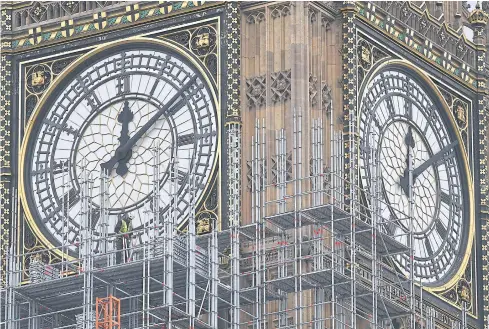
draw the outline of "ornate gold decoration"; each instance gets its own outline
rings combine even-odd
[[[45,83],[44,71],[37,71],[33,73],[31,78],[32,80],[32,86],[38,86],[46,84]]]
[[[463,107],[462,105],[458,104],[456,107],[456,117],[458,121],[464,125],[465,125],[467,121],[466,116],[466,111]]]
[[[26,67],[25,72],[26,72],[25,77],[24,96],[23,97],[25,113],[25,118],[28,119],[33,111],[39,100],[52,82],[70,63],[79,56],[72,56],[52,61],[34,64]]]
[[[209,217],[205,217],[199,219],[196,224],[197,227],[196,230],[197,235],[199,235],[212,232],[211,231],[211,226],[210,219]]]
[[[371,52],[369,48],[365,46],[362,46],[361,49],[362,49],[361,56],[362,60],[368,62],[370,62],[371,56]]]
[[[164,34],[162,37],[173,41],[192,51],[207,68],[210,71],[215,82],[217,82],[220,69],[218,49],[220,40],[219,40],[217,31],[218,25],[214,23],[208,24],[195,28],[191,28],[179,30]]]
[[[356,18],[378,30],[392,41],[401,45],[414,54],[422,58],[447,74],[455,78],[460,82],[468,86],[473,90],[477,89],[477,70],[472,66],[467,64],[473,62],[473,50],[482,49],[481,45],[477,45],[465,37],[463,33],[459,33],[445,23],[428,14],[426,10],[421,10],[412,2],[405,2],[406,10],[412,15],[406,16],[404,10],[388,10],[385,2],[364,2],[358,1],[354,3],[358,10]],[[439,35],[434,34],[441,29],[448,35],[443,42],[445,46],[438,43]],[[455,51],[445,51],[453,47]],[[474,38],[477,32],[474,31]]]
[[[471,302],[471,292],[468,286],[464,284],[460,284],[459,289],[459,293],[460,299],[464,302],[468,303]]]
[[[55,26],[48,23],[44,24],[47,20],[46,7],[54,5],[50,3],[43,4],[38,2],[37,5],[29,10],[29,16],[32,17],[31,23],[43,21],[43,30],[39,27],[31,28],[28,36],[23,36],[11,42],[13,49],[30,47],[34,45],[64,40],[69,37],[82,37],[86,35],[95,33],[99,30],[138,22],[143,20],[147,21],[153,19],[171,15],[192,8],[215,5],[212,3],[206,3],[206,1],[161,1],[157,2],[151,2],[143,5],[137,4],[131,4],[126,7],[124,13],[97,13],[93,14],[93,20],[87,20],[86,16],[75,17],[73,24],[73,35],[64,33],[65,29],[59,25]],[[65,12],[66,10],[60,8],[60,12]],[[101,7],[105,7],[104,3]]]
[[[68,37],[73,35],[75,30],[74,29],[73,20],[67,20],[61,22],[61,32],[64,37]]]
[[[201,48],[208,47],[210,43],[209,42],[209,33],[201,33],[203,34],[198,34],[197,37],[196,45],[199,49]]]
[[[486,26],[489,21],[489,15],[481,9],[480,4],[481,3],[477,2],[475,9],[471,12],[468,18],[469,23],[472,24],[478,24]]]

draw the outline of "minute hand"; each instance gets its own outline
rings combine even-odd
[[[132,148],[135,144],[147,131],[164,113],[168,112],[172,112],[172,110],[178,109],[183,106],[187,99],[183,98],[175,104],[175,102],[179,97],[183,95],[183,92],[187,91],[190,86],[194,83],[197,77],[194,76],[163,106],[138,132],[131,137],[127,143],[123,146],[121,150],[125,152]]]
[[[433,156],[418,167],[417,168],[413,170],[413,180],[427,169],[433,165],[433,164],[439,160],[449,151],[455,146],[459,143],[456,139],[455,141],[449,144],[443,148],[437,153],[433,155]]]
[[[102,164],[103,168],[109,171],[114,167],[116,163],[120,161],[126,162],[130,159],[127,157],[128,153],[136,143],[147,131],[164,113],[172,111],[183,106],[186,100],[183,98],[175,104],[175,102],[195,81],[198,76],[194,76],[183,86],[180,89],[163,107],[154,114],[148,122],[135,134],[126,142],[126,144],[120,146],[116,151],[113,157],[108,161]]]

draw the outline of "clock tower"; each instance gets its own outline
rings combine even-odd
[[[463,2],[279,1],[238,2],[224,1],[6,1],[1,3],[0,110],[0,324],[7,329],[188,328],[250,329],[279,328],[314,329],[489,328],[489,270],[487,244],[489,238],[488,143],[489,100],[487,58],[489,10],[485,4]]]

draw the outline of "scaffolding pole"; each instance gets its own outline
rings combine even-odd
[[[293,328],[298,329],[361,329],[367,325],[377,329],[392,328],[394,318],[413,324],[418,318],[427,329],[435,329],[435,312],[424,302],[422,293],[416,298],[412,260],[409,275],[394,270],[388,260],[400,253],[413,256],[413,239],[412,209],[403,221],[410,222],[409,230],[401,230],[402,237],[385,235],[387,225],[401,225],[383,214],[381,163],[373,142],[362,141],[335,131],[332,118],[328,132],[321,119],[313,119],[308,129],[302,120],[302,109],[293,112],[290,126],[276,130],[273,138],[267,140],[267,128],[263,119],[256,121],[251,147],[251,217],[247,223],[241,224],[238,194],[230,198],[229,228],[218,233],[216,217],[212,219],[212,232],[198,236],[196,229],[196,213],[203,204],[198,204],[199,186],[196,169],[190,170],[187,181],[178,180],[178,157],[170,159],[169,195],[168,202],[161,200],[160,189],[165,176],[160,172],[160,140],[154,144],[152,194],[144,212],[144,226],[134,231],[134,236],[142,236],[142,242],[130,246],[134,258],[120,265],[110,261],[116,251],[109,247],[115,237],[108,234],[109,204],[106,171],[101,176],[100,210],[101,223],[94,233],[92,216],[97,207],[93,201],[93,180],[86,170],[81,171],[81,217],[77,219],[82,228],[78,257],[61,256],[61,263],[45,264],[62,270],[63,275],[40,282],[21,283],[20,276],[25,274],[18,263],[39,251],[17,255],[12,244],[8,256],[8,283],[2,293],[5,300],[3,325],[8,329],[41,329],[49,323],[49,329],[93,329],[94,300],[112,295],[120,300],[121,310],[120,317],[121,327],[136,329],[164,328],[237,329]],[[368,164],[373,176],[369,188],[358,186],[354,172],[344,178],[344,141],[368,148],[370,154]],[[63,221],[69,222],[70,186],[64,177],[62,190],[67,197],[61,200]],[[65,226],[61,245],[43,250],[47,254],[75,249],[70,246],[69,227]],[[230,155],[237,151],[238,125],[229,128]],[[182,215],[188,218],[188,231],[179,231],[175,225]],[[462,329],[470,329],[468,311],[465,303],[461,320]],[[178,203],[183,193],[189,208],[182,214]],[[303,134],[306,130],[310,136],[309,144],[304,143]],[[230,318],[220,318],[219,310],[227,311]],[[345,196],[345,188],[348,184],[353,192]],[[81,315],[81,327],[77,327],[76,315]],[[240,176],[234,176],[229,180],[232,185]],[[330,151],[325,161],[325,144]],[[459,325],[454,316],[451,320],[455,326]],[[77,274],[68,269],[79,267]],[[359,202],[360,196],[365,196],[365,201]],[[267,178],[268,168],[272,174]]]

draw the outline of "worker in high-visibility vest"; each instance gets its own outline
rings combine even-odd
[[[132,216],[124,214],[119,214],[118,221],[116,225],[114,230],[117,235],[116,242],[116,249],[118,250],[116,254],[116,263],[119,264],[123,262],[127,262],[129,257],[130,248],[133,228],[132,225]]]

